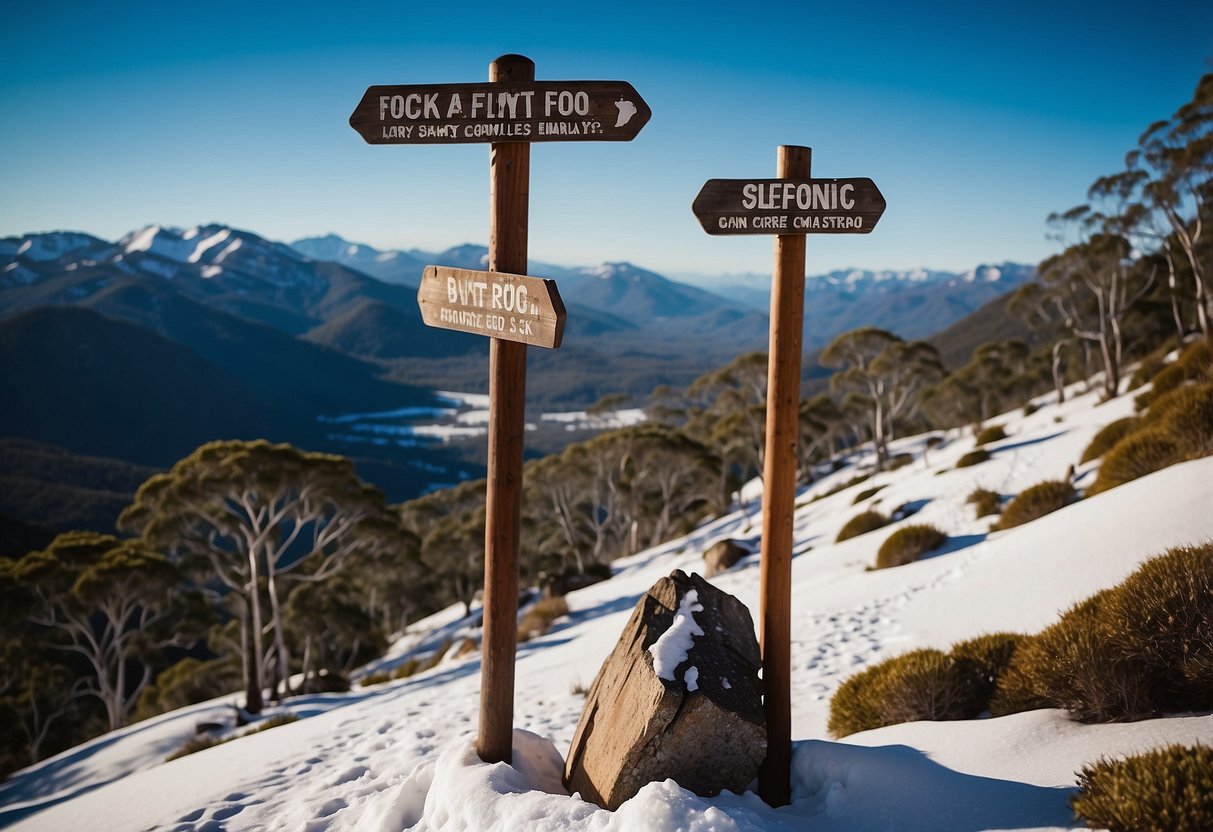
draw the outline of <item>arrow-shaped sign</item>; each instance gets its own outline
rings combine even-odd
[[[651,118],[651,110],[631,84],[621,81],[531,81],[527,82],[370,86],[350,118],[350,124],[370,144],[441,144],[501,142],[586,141],[630,141]]]
[[[761,234],[870,233],[886,208],[885,199],[870,178],[846,179],[714,179],[707,181],[693,202],[692,210],[706,232],[715,235]]]
[[[424,271],[418,293],[418,302],[424,323],[430,326],[461,331],[547,348],[558,348],[561,343],[567,313],[554,280],[492,271],[479,271],[430,265]]]

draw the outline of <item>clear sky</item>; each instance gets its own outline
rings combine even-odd
[[[569,265],[624,259],[666,273],[769,272],[769,238],[708,237],[688,208],[705,179],[773,176],[777,144],[810,145],[815,176],[871,176],[887,198],[887,211],[871,236],[816,235],[809,242],[809,273],[845,267],[966,269],[980,262],[1035,262],[1053,250],[1045,235],[1045,215],[1080,203],[1094,177],[1118,170],[1143,128],[1189,99],[1202,72],[1213,71],[1213,4],[1203,0],[978,3],[806,2],[590,3],[350,2],[337,3],[11,3],[5,9],[5,51],[0,81],[0,236],[66,228],[113,238],[149,223],[184,226],[217,221],[281,240],[331,232],[380,247],[437,249],[487,239],[488,146],[368,146],[346,122],[368,84],[478,82],[494,57],[512,51],[532,57],[540,80],[629,80],[651,106],[653,119],[632,143],[541,143],[532,148],[531,257]]]

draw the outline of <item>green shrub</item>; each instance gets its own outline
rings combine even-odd
[[[984,462],[990,459],[990,455],[989,451],[983,448],[975,448],[975,449],[963,455],[956,463],[956,468],[961,468],[970,467]]]
[[[996,492],[982,488],[975,488],[966,498],[966,504],[974,504],[976,511],[976,518],[997,514],[1000,510],[1000,495]]]
[[[867,510],[850,519],[841,529],[836,538],[837,543],[869,532],[887,525],[890,521],[886,516],[875,510]]]
[[[1096,433],[1081,456],[1080,463],[1085,463],[1103,456],[1108,451],[1118,442],[1139,427],[1141,423],[1137,417],[1129,416],[1114,421],[1106,425]]]
[[[562,595],[542,599],[530,607],[522,617],[518,627],[518,641],[521,643],[546,633],[554,620],[569,613],[569,608],[566,600]]]
[[[1023,491],[1012,500],[1002,512],[997,528],[1006,529],[1027,523],[1058,510],[1074,501],[1077,494],[1068,480],[1051,480],[1039,483]]]
[[[1003,425],[997,424],[988,426],[980,431],[976,436],[975,445],[979,446],[999,441],[1008,437]]]
[[[966,697],[970,705],[970,712],[967,716],[975,717],[988,709],[999,680],[1009,665],[1016,650],[1028,637],[1023,635],[1004,632],[999,632],[976,637],[953,645],[949,653],[967,690]]]
[[[1118,442],[1105,455],[1094,483],[1088,490],[1089,495],[1099,493],[1124,483],[1154,472],[1183,460],[1183,456],[1179,445],[1165,428],[1158,426],[1152,426],[1135,431]]]
[[[391,679],[399,679],[408,678],[418,672],[421,668],[421,663],[416,657],[410,657],[391,672]]]
[[[1071,809],[1092,828],[1105,828],[1113,832],[1207,832],[1213,828],[1213,749],[1201,745],[1193,748],[1173,745],[1117,760],[1104,759],[1083,767],[1078,778],[1079,792],[1070,798]]]
[[[1213,382],[1193,385],[1186,385],[1158,398],[1151,407],[1146,417],[1147,423],[1159,426],[1174,439],[1184,459],[1195,459],[1213,453]]]
[[[894,471],[911,464],[914,460],[913,455],[908,453],[902,453],[894,456],[888,461],[886,468],[890,471]]]
[[[908,721],[962,719],[972,713],[972,704],[966,700],[966,688],[954,661],[947,655],[935,649],[920,649],[882,662],[849,678],[842,683],[831,699],[828,729],[834,737],[842,737],[856,732]]]
[[[852,501],[852,505],[856,505],[873,496],[887,486],[887,484],[866,489],[859,492]]]
[[[924,554],[943,545],[947,538],[945,534],[933,526],[922,524],[918,524],[903,527],[892,534],[881,546],[877,554],[875,568],[889,568],[904,565],[916,560]]]

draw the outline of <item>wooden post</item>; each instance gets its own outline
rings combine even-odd
[[[481,692],[477,753],[484,762],[512,762],[512,739],[519,566],[520,513],[525,400],[526,344],[494,338],[490,340],[490,409],[488,443]],[[528,211],[530,145],[525,142],[503,142],[490,144],[490,221],[489,270],[523,274],[527,273]],[[529,81],[534,80],[534,62],[520,55],[505,55],[490,63],[490,82]]]
[[[761,559],[761,644],[768,753],[759,771],[760,795],[771,806],[782,806],[790,803],[791,717],[790,688],[790,652],[791,556],[796,476],[806,249],[805,235],[777,235],[774,246],[774,270],[771,296]],[[777,178],[810,178],[811,148],[797,146],[778,147]]]

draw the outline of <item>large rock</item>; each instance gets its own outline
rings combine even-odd
[[[638,603],[615,648],[602,667],[590,691],[566,761],[564,784],[584,798],[612,811],[647,783],[671,778],[681,786],[705,797],[727,789],[740,793],[754,778],[766,751],[766,729],[761,697],[760,654],[749,609],[699,576],[678,570],[657,582]]]
[[[705,576],[710,578],[729,569],[743,558],[751,554],[749,550],[731,539],[725,539],[716,543],[704,552],[705,570]]]

